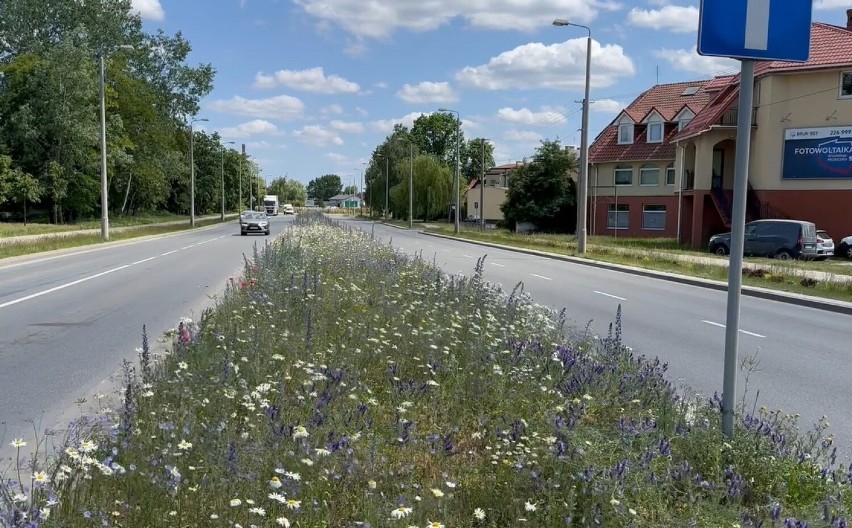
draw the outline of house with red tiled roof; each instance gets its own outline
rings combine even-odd
[[[656,85],[642,93],[603,130],[590,147],[589,159],[591,166],[589,185],[590,207],[589,234],[672,237],[676,236],[676,217],[677,199],[675,193],[677,178],[675,136],[688,127],[725,84],[713,80]]]
[[[705,247],[710,235],[730,230],[739,94],[739,76],[724,76],[702,83],[695,94],[705,96],[690,108],[693,118],[675,123],[665,119],[674,112],[682,112],[684,95],[675,96],[675,85],[655,86],[640,96],[600,134],[590,149],[591,234],[676,237],[696,248]],[[806,62],[761,61],[756,64],[751,138],[747,216],[749,220],[764,218],[792,218],[811,221],[837,239],[852,234],[852,216],[848,212],[852,203],[852,8],[843,27],[813,22],[809,58]],[[659,141],[659,126],[650,118],[652,106],[663,121],[663,141]],[[665,179],[659,170],[666,164]]]

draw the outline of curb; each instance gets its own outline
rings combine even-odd
[[[473,240],[435,233],[420,231],[424,235],[465,242],[488,247],[543,257],[587,266],[628,273],[649,278],[653,278],[721,291],[728,291],[727,283],[672,273],[650,270],[641,268],[546,252],[537,250],[508,246],[482,241]],[[742,286],[742,294],[748,296],[803,306],[846,315],[852,315],[852,303],[778,291],[765,288],[749,286]]]

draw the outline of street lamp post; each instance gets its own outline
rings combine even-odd
[[[409,186],[409,228],[413,228],[413,143],[409,143],[410,151],[410,163]]]
[[[196,224],[195,213],[195,182],[194,159],[194,139],[193,124],[197,122],[205,122],[210,121],[206,118],[202,118],[198,119],[192,119],[190,122],[190,185],[191,200],[190,207],[190,226],[194,228]]]
[[[486,145],[487,138],[482,138],[482,153],[480,185],[480,199],[479,204],[480,222],[480,226],[483,231],[485,230],[484,191],[485,181],[484,177],[485,175]]]
[[[460,198],[460,131],[461,123],[459,111],[443,108],[439,108],[437,111],[455,113],[457,118],[456,151],[456,167],[454,181],[455,212],[454,217],[454,234],[459,234]]]
[[[224,167],[224,159],[226,147],[223,146],[221,160],[221,220],[224,221],[225,219],[225,200]],[[229,141],[224,143],[226,145],[230,144],[232,145],[236,143],[233,141]]]
[[[385,156],[386,166],[386,172],[385,177],[386,197],[383,218],[384,221],[387,221],[387,217],[389,208],[389,158]]]
[[[588,151],[590,88],[590,75],[592,40],[590,28],[583,25],[572,23],[564,19],[555,19],[552,24],[556,26],[572,26],[585,29],[588,33],[587,42],[585,76],[585,89],[582,112],[581,159],[578,184],[577,217],[577,254],[584,254],[586,250],[587,234],[587,216],[586,211],[587,205],[589,161],[588,156]]]
[[[105,92],[105,51],[101,51],[99,58],[100,109],[100,118],[101,132],[100,136],[101,158],[101,234],[104,241],[109,239],[108,193],[107,157],[106,136],[106,115]],[[133,50],[135,47],[128,45],[121,45],[116,49],[125,50]]]

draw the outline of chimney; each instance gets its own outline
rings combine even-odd
[[[846,26],[847,30],[848,30],[852,31],[852,9],[847,9],[846,13],[847,15],[847,22]]]

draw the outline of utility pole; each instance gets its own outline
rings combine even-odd
[[[383,219],[387,222],[387,217],[389,206],[388,200],[389,196],[389,159],[386,155],[385,159],[386,163],[386,180],[385,178],[386,196],[385,205]]]
[[[190,198],[190,226],[194,228],[196,224],[195,211],[195,186],[194,153],[194,135],[193,124],[197,122],[206,122],[210,120],[204,118],[199,119],[192,119],[190,122]]]
[[[413,144],[409,142],[410,152],[410,167],[409,190],[409,228],[413,228]]]
[[[239,204],[238,208],[240,209],[237,213],[242,213],[242,161],[245,156],[245,144],[241,144],[241,155],[239,161],[239,191],[238,198]]]
[[[221,176],[221,216],[220,218],[223,222],[225,219],[225,196],[224,173],[224,159],[226,147],[223,146],[221,161],[221,170],[220,168]],[[228,144],[234,144],[233,140],[225,143]]]
[[[484,232],[485,226],[485,209],[484,205],[485,167],[486,151],[485,144],[485,140],[483,137],[482,150],[482,164],[481,168],[480,189],[480,200],[479,204],[480,212],[480,227]]]

